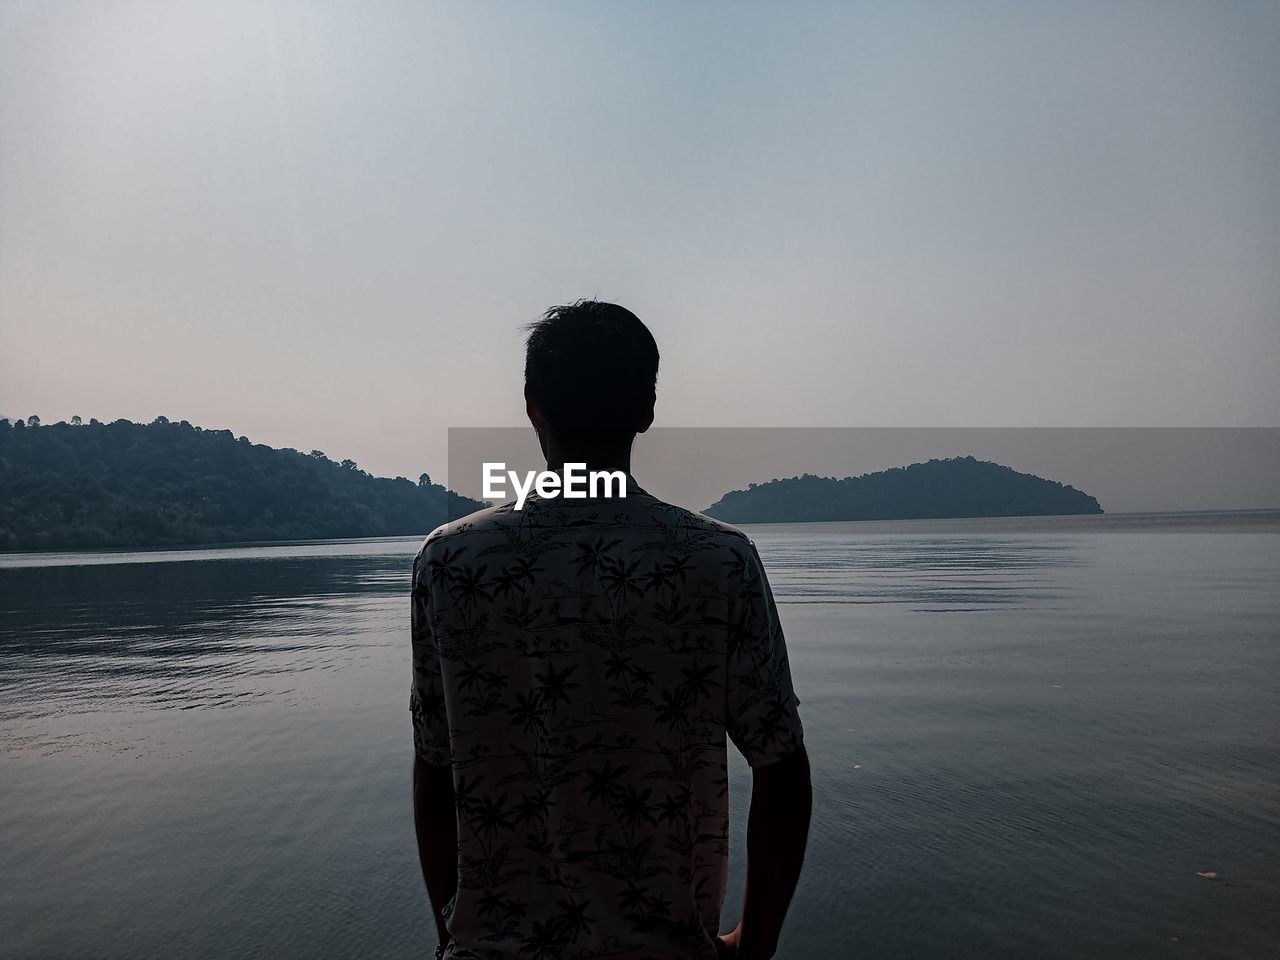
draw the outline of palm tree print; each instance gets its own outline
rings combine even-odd
[[[544,501],[532,496],[521,511],[497,507],[435,531],[415,560],[412,611],[413,681],[410,702],[415,748],[429,762],[452,765],[458,820],[459,885],[447,921],[460,932],[446,955],[467,960],[527,957],[537,960],[636,960],[661,954],[713,960],[728,848],[726,737],[754,764],[794,750],[802,735],[777,613],[758,557],[747,538],[730,527],[659,502],[630,483],[624,500]]]

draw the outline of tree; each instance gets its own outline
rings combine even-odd
[[[420,487],[409,480],[372,477],[350,460],[341,466],[328,458],[238,441],[229,430],[208,430],[178,422],[137,424],[121,419],[105,425],[95,419],[74,430],[28,428],[26,420],[16,420],[10,430],[0,430],[0,550],[159,546],[253,540],[301,540],[421,534],[450,518],[482,508],[481,504],[435,486]]]
[[[40,417],[36,415],[32,415],[27,418],[27,427],[37,427],[41,425]]]
[[[418,486],[425,488],[431,486],[431,480],[430,475],[424,472],[418,477]]]
[[[83,423],[82,418],[78,415],[73,415],[71,419],[71,424],[75,426],[81,426]]]

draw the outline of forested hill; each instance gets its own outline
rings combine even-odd
[[[1062,483],[1018,472],[1006,466],[966,457],[938,460],[842,479],[810,475],[773,481],[730,492],[705,512],[711,516],[733,523],[787,522],[1101,514],[1103,509],[1095,498]]]
[[[226,430],[209,430],[160,418],[146,426],[123,420],[107,423],[39,425],[35,417],[28,423],[0,421],[0,550],[142,547],[247,541],[315,539],[425,534],[440,523],[485,506],[432,483],[425,474],[416,481],[373,477],[349,460],[336,463],[317,450],[307,454],[253,443]]]

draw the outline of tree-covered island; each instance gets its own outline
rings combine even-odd
[[[308,453],[256,444],[227,430],[211,430],[161,417],[146,425],[129,421],[41,424],[36,416],[23,421],[0,420],[0,550],[156,547],[254,541],[300,540],[425,534],[441,523],[485,506],[433,483],[425,473],[417,479],[372,477],[351,460],[336,462],[317,449]]]
[[[1098,514],[1104,512],[1097,499],[1071,486],[1016,471],[1009,467],[969,457],[935,460],[842,479],[807,475],[757,484],[728,493],[707,510],[708,515],[733,523],[930,519]]]

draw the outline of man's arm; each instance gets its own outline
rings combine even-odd
[[[722,940],[722,953],[745,960],[766,960],[774,955],[785,915],[798,881],[808,834],[812,797],[809,761],[803,743],[803,729],[797,709],[799,701],[793,690],[785,641],[776,607],[759,555],[752,545],[742,564],[743,579],[734,600],[737,611],[729,641],[726,690],[727,733],[752,768],[753,781],[747,833],[747,884],[741,925]]]
[[[450,742],[440,652],[434,637],[429,586],[419,577],[419,566],[428,544],[414,561],[411,599],[412,669],[413,679],[410,700],[415,756],[413,776],[413,810],[420,864],[428,892],[440,945],[447,944],[449,937],[443,913],[457,892],[457,826],[450,758]]]
[[[747,881],[742,920],[737,929],[723,939],[727,955],[743,960],[766,960],[774,956],[785,915],[799,879],[808,834],[812,801],[809,760],[802,746],[778,762],[754,769],[747,835]]]
[[[413,772],[413,793],[414,819],[420,863],[431,905],[440,944],[447,945],[449,937],[443,914],[444,907],[455,897],[457,886],[457,827],[451,768],[434,765],[419,757],[415,757]]]

